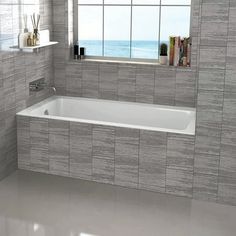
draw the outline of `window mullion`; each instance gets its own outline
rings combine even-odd
[[[102,54],[104,57],[105,53],[105,47],[104,49],[105,45],[105,40],[104,42],[105,38],[105,31],[104,27],[105,23],[105,10],[104,1],[106,0],[103,0],[103,10],[102,8],[103,14],[103,22],[102,31],[103,29],[102,36]]]
[[[74,44],[78,42],[79,38],[79,22],[78,9],[79,5],[78,4],[78,0],[73,0],[73,30],[74,34],[73,38]]]
[[[160,42],[161,38],[161,15],[162,11],[161,13],[162,7],[162,0],[160,0],[159,13],[159,28],[158,43],[158,61],[160,58],[160,50],[161,40]]]
[[[130,59],[132,56],[132,40],[133,34],[132,36],[133,24],[133,0],[131,0],[131,12],[130,27]]]

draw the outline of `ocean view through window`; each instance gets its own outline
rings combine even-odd
[[[80,47],[86,47],[86,56],[123,58],[132,59],[159,59],[159,47],[162,42],[169,44],[169,36],[174,36],[189,37],[190,23],[191,0],[78,0],[78,39]]]

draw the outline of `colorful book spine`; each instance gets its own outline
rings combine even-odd
[[[186,67],[191,65],[191,38],[186,38],[186,37],[181,39],[179,36],[175,37],[171,36],[170,38],[169,51],[169,65],[174,66],[182,66]]]
[[[191,66],[191,38],[189,37],[187,41],[187,66]]]
[[[183,60],[183,66],[185,66],[186,68],[187,64],[187,58],[188,44],[188,39],[186,38],[184,38],[183,43],[183,57],[182,62]]]
[[[169,48],[169,65],[173,66],[174,64],[174,59],[175,45],[175,37],[170,36],[169,41],[170,39]]]
[[[178,66],[179,65],[180,53],[180,37],[175,37],[175,41],[174,52],[174,66]]]
[[[181,38],[180,42],[179,57],[179,66],[182,66],[183,64],[183,52],[184,54],[183,50],[184,52],[183,46],[184,48],[183,44],[183,40]]]

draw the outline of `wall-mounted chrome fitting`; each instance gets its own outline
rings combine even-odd
[[[47,85],[45,82],[45,78],[40,78],[40,79],[33,81],[29,83],[29,91],[32,92],[37,92],[43,90]]]

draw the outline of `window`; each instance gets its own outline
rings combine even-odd
[[[159,55],[159,47],[162,42],[169,43],[169,36],[177,36],[188,37],[190,26],[190,10],[191,0],[76,0],[78,4],[78,38],[80,47],[86,47],[86,55],[93,56],[139,59],[158,59]]]

